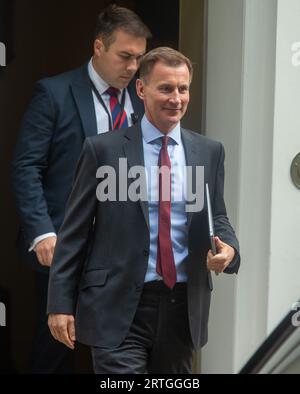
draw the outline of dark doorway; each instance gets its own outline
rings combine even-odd
[[[6,31],[2,32],[8,46],[8,53],[13,55],[6,67],[0,68],[1,153],[1,217],[2,227],[0,255],[0,289],[4,287],[9,319],[6,328],[1,327],[0,335],[10,340],[10,346],[6,347],[8,355],[1,352],[2,362],[7,359],[6,366],[12,359],[11,370],[22,373],[27,372],[28,359],[33,332],[34,310],[34,285],[32,273],[24,266],[18,257],[15,244],[18,228],[18,220],[14,205],[10,184],[10,163],[22,116],[29,102],[35,81],[44,77],[54,75],[79,66],[88,60],[92,52],[93,33],[97,15],[103,7],[113,2],[106,0],[75,0],[71,1],[51,0],[41,0],[14,1],[0,0],[0,10],[9,10],[9,18]],[[114,2],[135,10],[149,26],[153,34],[153,40],[150,46],[167,45],[177,49],[179,37],[179,0],[126,0]],[[78,355],[77,372],[91,372],[89,357],[84,351]]]
[[[14,16],[13,21],[15,42],[14,42],[16,61],[21,65],[31,65],[31,70],[41,77],[58,73],[68,70],[84,63],[91,55],[95,23],[98,14],[107,4],[114,3],[132,9],[143,19],[153,33],[153,38],[149,46],[153,47],[165,45],[178,49],[179,33],[179,0],[151,0],[121,0],[117,1],[101,0],[75,0],[71,3],[57,0],[46,0],[42,2],[35,0],[29,0],[22,7],[19,1],[14,1]],[[23,51],[18,48],[18,43],[22,44]]]

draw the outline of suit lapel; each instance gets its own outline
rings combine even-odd
[[[141,166],[145,169],[144,162],[143,148],[142,133],[140,123],[130,128],[125,131],[125,142],[123,146],[124,152],[126,156],[128,161],[128,165],[129,169],[134,166]],[[143,201],[139,200],[144,217],[149,229],[149,214],[148,205],[147,201]],[[147,185],[144,185],[146,191],[147,189]]]
[[[189,182],[187,186],[189,190],[193,190],[192,186],[196,185],[196,166],[204,166],[204,153],[202,147],[196,142],[194,137],[191,133],[186,130],[182,128],[181,133],[185,154],[186,160],[186,165],[193,168],[191,180],[189,176],[187,180]],[[193,212],[188,212],[188,225],[189,227],[193,216]],[[192,182],[192,184],[189,183]]]
[[[96,115],[95,113],[93,97],[87,71],[87,65],[82,70],[82,74],[75,80],[71,84],[71,88],[77,107],[82,123],[83,129],[86,137],[96,135],[97,131]]]
[[[84,132],[86,137],[96,135],[97,133],[97,127],[96,116],[94,106],[94,102],[90,84],[88,76],[87,65],[85,65],[82,69],[81,75],[72,81],[71,85],[71,89],[79,112],[83,127]],[[130,83],[127,89],[130,97],[134,112],[134,117],[135,121],[141,120],[144,113],[144,107],[143,103],[137,96],[135,87],[136,79],[133,79]],[[130,116],[133,114],[127,114]]]

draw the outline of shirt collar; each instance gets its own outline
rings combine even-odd
[[[143,138],[146,143],[151,143],[155,140],[159,139],[165,135],[148,120],[146,115],[144,115],[142,119],[141,125]],[[181,131],[180,122],[178,122],[178,124],[167,134],[177,145],[181,144]]]

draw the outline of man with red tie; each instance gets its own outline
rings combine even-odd
[[[140,77],[137,81],[137,92],[145,107],[145,114],[141,122],[129,128],[88,138],[85,143],[80,159],[64,222],[59,234],[50,275],[48,298],[48,323],[53,337],[73,350],[76,340],[91,346],[95,373],[191,373],[192,352],[207,343],[207,327],[212,284],[211,271],[237,273],[240,262],[238,241],[227,217],[223,196],[224,172],[224,150],[221,144],[181,127],[180,122],[186,111],[189,100],[189,89],[192,77],[192,66],[189,59],[173,49],[163,47],[152,50],[142,58],[140,69]],[[197,189],[199,181],[209,184],[216,237],[217,255],[211,254],[206,203],[197,210],[187,209],[190,199],[187,191],[189,182]],[[99,196],[98,187],[104,181],[118,195],[106,199]],[[123,198],[124,173],[128,175],[128,199]],[[109,183],[100,170],[104,168],[114,170]],[[193,175],[198,168],[204,168],[204,179]],[[190,177],[182,170],[191,168]],[[134,187],[139,198],[131,194]]]

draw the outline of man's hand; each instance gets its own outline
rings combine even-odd
[[[59,314],[49,314],[48,319],[48,325],[52,335],[56,340],[61,342],[68,347],[74,351],[76,338],[75,333],[75,320],[73,315]]]
[[[34,249],[35,252],[38,260],[41,265],[50,267],[52,263],[53,256],[56,243],[57,237],[53,236],[51,236],[37,243],[37,244]]]
[[[235,254],[235,250],[229,245],[223,242],[217,237],[215,237],[215,241],[216,245],[217,253],[216,255],[213,255],[211,250],[209,250],[207,257],[207,268],[212,271],[219,273],[223,272],[233,259]]]

